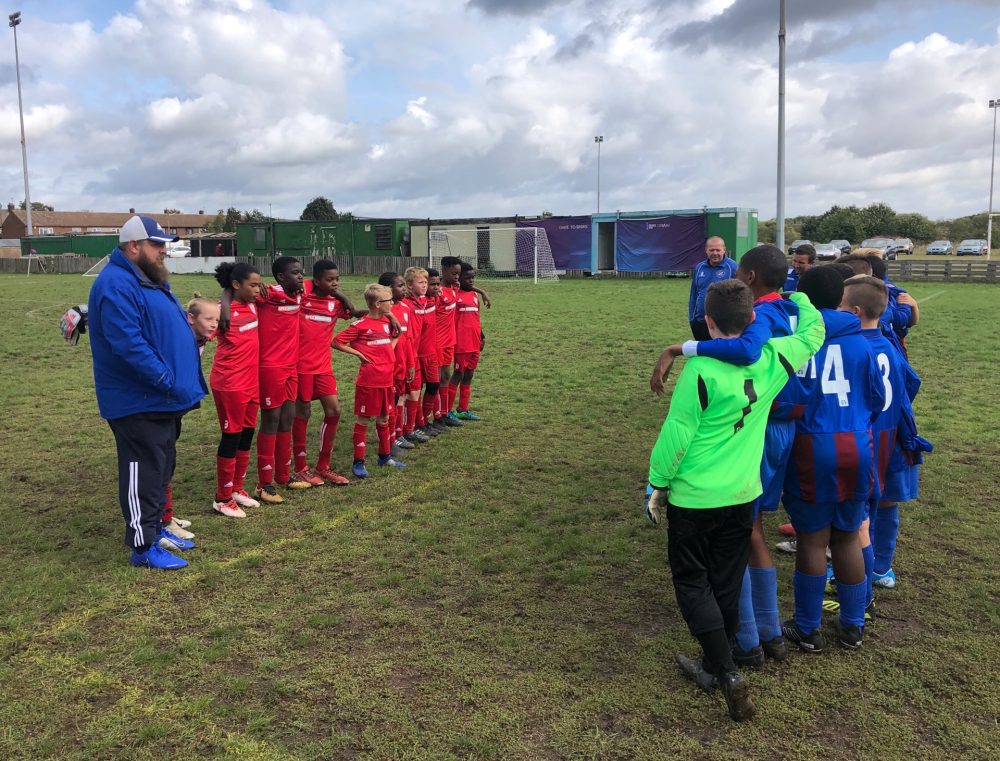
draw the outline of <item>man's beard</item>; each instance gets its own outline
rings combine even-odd
[[[150,280],[158,284],[162,284],[167,282],[169,278],[169,272],[164,263],[157,258],[152,258],[140,257],[136,263],[137,265]]]

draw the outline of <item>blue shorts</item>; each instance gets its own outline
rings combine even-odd
[[[887,502],[906,502],[919,498],[919,465],[914,464],[898,471],[886,473],[884,484],[880,500]]]
[[[868,500],[854,500],[835,503],[831,502],[811,503],[786,494],[783,503],[797,533],[811,533],[831,527],[842,532],[854,532],[859,529],[868,512]]]
[[[769,420],[766,427],[763,455],[760,470],[760,476],[763,492],[756,502],[755,515],[761,511],[775,512],[781,500],[787,467],[791,455],[795,434],[795,420]]]

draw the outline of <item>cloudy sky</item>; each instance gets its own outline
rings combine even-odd
[[[63,210],[255,208],[295,218],[313,195],[327,195],[338,209],[371,216],[457,216],[592,213],[596,205],[597,154],[593,136],[602,134],[601,207],[606,211],[745,205],[774,216],[777,100],[777,0],[202,0],[23,0],[19,39],[32,197]],[[946,218],[986,210],[993,120],[987,100],[1000,96],[1000,5],[994,0],[788,0],[787,214],[816,213],[834,205],[884,200],[897,209]],[[0,56],[0,186],[5,202],[23,199],[12,36],[8,31]]]

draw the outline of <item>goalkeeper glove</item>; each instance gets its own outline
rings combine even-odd
[[[653,525],[658,525],[662,514],[667,504],[668,490],[664,489],[655,488],[649,483],[646,488],[645,511],[645,516]]]

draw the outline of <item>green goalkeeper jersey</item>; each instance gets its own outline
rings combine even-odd
[[[650,457],[649,482],[656,488],[669,488],[669,503],[684,508],[713,508],[746,503],[762,494],[760,471],[766,426],[771,403],[792,376],[823,344],[825,333],[822,317],[804,294],[796,293],[790,297],[799,307],[798,325],[794,335],[772,339],[765,344],[760,360],[749,366],[732,365],[709,357],[696,356],[689,359],[681,372],[672,395],[669,411]]]

